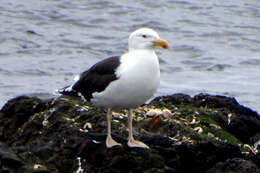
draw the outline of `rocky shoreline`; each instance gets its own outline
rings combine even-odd
[[[193,97],[183,94],[175,94],[167,96],[159,97],[152,100],[150,104],[142,106],[135,110],[134,127],[134,137],[148,144],[151,149],[128,148],[126,144],[127,132],[127,122],[126,111],[115,112],[112,124],[113,137],[124,146],[107,149],[104,143],[106,136],[106,118],[105,111],[87,104],[76,98],[61,97],[46,99],[40,99],[36,97],[21,96],[10,100],[3,107],[0,112],[0,173],[97,173],[138,172],[153,173],[196,172],[219,173],[226,172],[233,173],[237,172],[244,173],[248,172],[255,173],[260,173],[260,117],[258,113],[238,103],[234,98],[204,94],[200,94]]]

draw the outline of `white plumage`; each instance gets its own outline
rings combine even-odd
[[[160,75],[159,64],[158,59],[155,53],[151,50],[133,50],[121,56],[121,64],[116,70],[116,75],[119,79],[112,82],[103,92],[99,93],[97,92],[93,94],[93,99],[90,100],[94,105],[113,109],[132,108],[136,107],[142,104],[152,97],[159,85],[160,81]]]
[[[153,30],[149,28],[140,28],[132,33],[129,37],[128,44],[129,48],[128,52],[119,57],[114,57],[108,58],[94,65],[88,70],[81,74],[79,78],[68,88],[59,92],[66,95],[70,93],[83,96],[85,100],[87,100],[99,107],[103,107],[108,109],[107,114],[107,135],[106,144],[108,148],[117,145],[121,145],[112,139],[111,134],[111,124],[112,114],[111,110],[116,109],[128,109],[128,126],[129,130],[128,145],[131,147],[139,147],[148,148],[148,146],[141,142],[134,140],[132,130],[132,109],[144,103],[153,96],[159,86],[160,80],[160,73],[158,57],[155,53],[155,48],[158,46],[167,49],[169,44],[164,40],[160,39],[159,35]]]

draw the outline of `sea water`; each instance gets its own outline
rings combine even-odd
[[[175,0],[155,1],[145,0],[132,2],[127,0],[115,1],[97,0],[79,0],[75,1],[67,0],[10,0],[0,2],[0,101],[1,107],[8,100],[16,96],[24,94],[37,93],[41,95],[51,95],[55,90],[71,84],[75,75],[87,69],[93,64],[100,60],[110,56],[119,55],[127,51],[127,40],[130,33],[137,28],[145,26],[155,29],[163,39],[169,40],[169,50],[157,50],[161,66],[161,85],[155,96],[177,93],[183,93],[194,95],[202,92],[212,94],[219,94],[234,97],[242,104],[260,112],[260,4],[258,0],[228,0],[224,1],[206,0]]]

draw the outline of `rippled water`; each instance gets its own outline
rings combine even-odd
[[[115,1],[77,0],[73,1],[69,0],[9,0],[1,2],[0,7],[0,105],[4,104],[9,98],[26,93],[39,93],[46,95],[51,94],[56,89],[71,83],[74,75],[81,72],[99,60],[114,55],[119,55],[127,50],[127,39],[130,32],[141,26],[148,26],[157,30],[161,37],[169,40],[170,46],[169,51],[157,50],[161,64],[161,86],[157,95],[177,93],[181,92],[193,95],[202,92],[233,96],[241,103],[260,112],[260,4],[258,0],[228,0],[224,1],[206,0],[177,0],[155,1],[145,0],[131,3],[127,0]]]

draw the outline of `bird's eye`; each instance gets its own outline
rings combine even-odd
[[[147,35],[143,34],[142,36],[143,38],[147,38]]]

